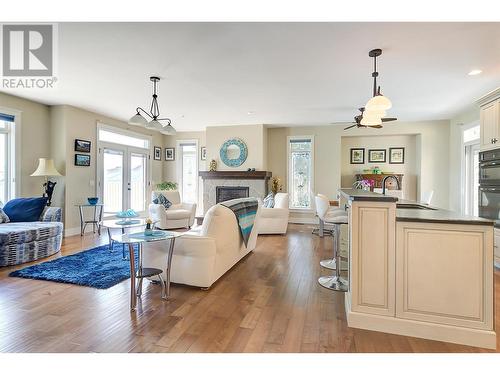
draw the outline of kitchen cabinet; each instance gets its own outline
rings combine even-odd
[[[493,149],[500,147],[500,113],[499,109],[500,105],[500,100],[497,99],[491,102],[485,104],[480,107],[480,136],[481,142],[480,147],[481,151]]]
[[[500,268],[500,229],[496,228],[494,230],[494,263],[495,267]]]
[[[494,325],[494,287],[493,272],[494,226],[491,220],[462,215],[458,213],[429,207],[415,203],[396,202],[397,198],[368,191],[352,189],[340,189],[341,193],[347,201],[348,223],[349,289],[345,296],[346,317],[349,327],[423,338],[492,349],[496,349],[497,341]]]

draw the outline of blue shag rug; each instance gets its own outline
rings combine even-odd
[[[114,243],[114,247],[112,252],[109,251],[109,245],[105,245],[86,250],[78,253],[24,268],[10,273],[9,276],[74,284],[78,285],[91,287],[99,289],[106,289],[111,287],[130,277],[130,270],[129,259],[122,259],[122,245],[118,243]],[[136,267],[137,265],[138,251],[136,247],[135,256]],[[126,256],[129,254],[128,247],[126,247]]]

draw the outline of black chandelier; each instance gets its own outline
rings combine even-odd
[[[160,80],[160,78],[156,76],[151,76],[150,79],[153,83],[153,91],[151,107],[149,112],[140,107],[136,107],[136,114],[130,118],[128,123],[131,125],[140,126],[144,126],[146,129],[157,130],[166,135],[175,135],[176,131],[171,124],[171,120],[168,118],[160,118],[160,113],[158,104],[157,99],[157,84]],[[166,122],[162,125],[161,121]],[[141,114],[144,114],[147,118],[146,118]],[[148,117],[151,120],[147,120]]]

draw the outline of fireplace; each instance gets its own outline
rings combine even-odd
[[[233,199],[249,197],[249,187],[235,186],[216,186],[216,203],[222,202]]]

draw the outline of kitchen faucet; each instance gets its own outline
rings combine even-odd
[[[399,181],[397,177],[393,175],[388,175],[384,177],[382,181],[382,194],[385,195],[386,185],[386,180],[390,178],[394,179],[395,180],[397,185],[397,189],[399,190],[401,189]]]

